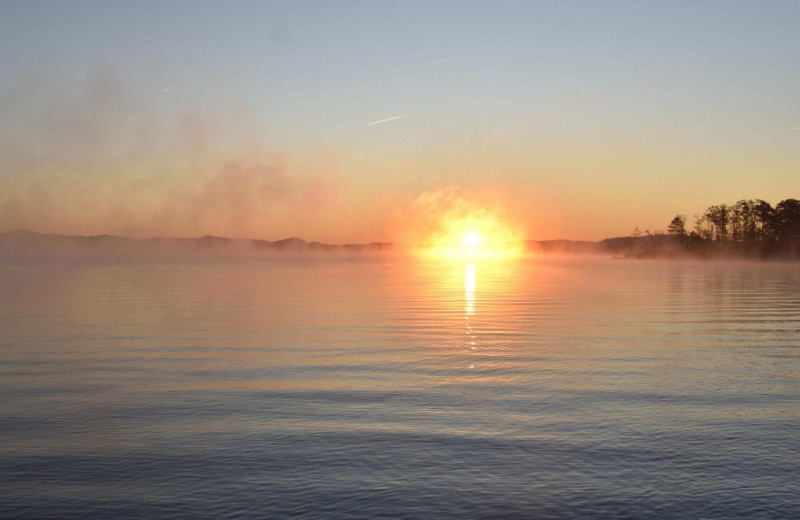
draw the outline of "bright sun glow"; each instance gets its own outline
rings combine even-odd
[[[486,213],[479,213],[475,215],[461,216],[457,218],[444,218],[441,223],[439,232],[429,237],[425,252],[431,256],[443,258],[451,258],[470,261],[484,259],[496,259],[517,257],[523,254],[524,244],[521,237],[512,227],[501,221],[494,216]]]
[[[426,192],[417,198],[400,227],[399,232],[405,235],[404,240],[419,254],[429,257],[470,262],[482,260],[516,258],[526,254],[526,225],[519,223],[505,205],[488,201],[477,202],[463,197],[458,188],[453,187],[432,192]]]
[[[464,235],[463,240],[464,245],[470,248],[477,248],[481,243],[481,238],[479,234],[474,232],[471,232]]]

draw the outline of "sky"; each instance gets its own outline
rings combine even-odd
[[[421,241],[442,215],[465,215],[508,223],[523,238],[592,240],[629,235],[634,229],[662,231],[677,213],[692,217],[711,205],[758,197],[773,204],[800,194],[800,2],[675,1],[365,2],[48,1],[1,1],[0,14],[0,231],[20,229],[79,235],[114,234],[134,237],[215,235],[275,240],[293,236],[328,242]]]

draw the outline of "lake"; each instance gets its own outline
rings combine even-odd
[[[456,518],[800,518],[800,269],[794,264],[633,261],[582,257],[473,262],[332,256],[301,258],[275,257],[262,261],[94,265],[2,265],[0,273],[0,518]]]

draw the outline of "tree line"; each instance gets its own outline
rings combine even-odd
[[[770,203],[759,199],[747,199],[731,204],[721,204],[709,206],[704,213],[695,215],[693,229],[687,232],[687,218],[683,215],[676,215],[667,226],[666,233],[662,231],[639,233],[638,228],[634,231],[631,244],[647,251],[687,251],[703,254],[736,254],[754,257],[800,257],[800,201],[793,199],[783,200],[773,207]]]

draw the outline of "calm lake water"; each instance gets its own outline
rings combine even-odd
[[[261,262],[144,265],[0,266],[0,517],[5,518],[744,518],[800,518],[800,270],[797,264],[690,263],[540,258],[503,262],[447,262],[332,258],[321,260],[286,258]]]

